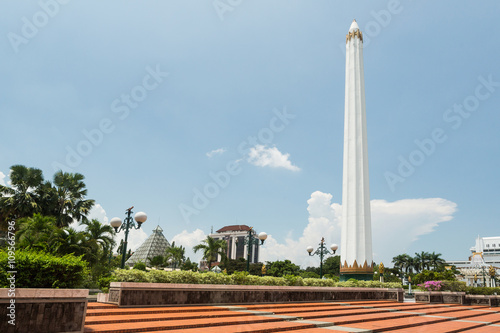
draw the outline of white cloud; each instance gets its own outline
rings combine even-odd
[[[206,156],[210,158],[214,156],[215,155],[221,155],[228,150],[225,148],[219,148],[217,149],[216,149],[206,153]]]
[[[438,224],[452,219],[456,209],[456,203],[440,198],[429,198],[425,199],[408,199],[391,202],[383,200],[371,200],[372,220],[372,233],[374,257],[375,262],[383,261],[389,267],[391,263],[392,257],[405,252],[409,245],[421,236],[434,231]],[[337,203],[332,203],[332,194],[315,191],[308,201],[309,222],[303,231],[301,236],[297,241],[289,234],[283,244],[278,242],[270,235],[261,252],[261,261],[269,261],[289,259],[293,262],[303,267],[319,265],[317,256],[309,257],[305,249],[309,246],[317,247],[322,237],[324,237],[328,248],[333,243],[340,244],[340,224],[342,209],[341,205]],[[434,249],[422,249],[431,252]]]
[[[102,223],[108,223],[108,218],[106,212],[103,207],[99,204],[95,204],[87,216],[89,220],[96,219],[100,221]]]
[[[0,170],[0,185],[6,186],[5,180],[6,176],[7,175],[3,174]]]
[[[289,158],[290,154],[286,153],[286,154],[281,153],[276,147],[269,147],[262,145],[257,145],[254,147],[250,148],[247,161],[252,164],[256,166],[264,167],[283,168],[293,171],[299,171],[300,168],[292,164]]]
[[[148,237],[148,234],[141,228],[137,230],[133,229],[129,229],[127,252],[131,249],[133,253]],[[116,246],[114,250],[115,253],[119,245],[122,239],[124,240],[125,235],[124,231],[119,232],[121,233],[116,234],[115,238]]]
[[[202,253],[200,250],[196,255],[192,249],[195,245],[200,244],[202,240],[206,238],[207,235],[200,229],[196,229],[196,230],[190,233],[186,230],[184,230],[179,234],[175,235],[170,241],[170,243],[175,242],[176,246],[183,245],[186,249],[186,257],[191,259],[192,263],[193,262],[199,263],[202,257]]]

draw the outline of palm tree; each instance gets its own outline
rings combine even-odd
[[[18,247],[26,249],[47,250],[49,247],[52,239],[58,230],[55,226],[55,218],[51,217],[43,216],[40,214],[34,214],[32,217],[22,218],[18,221],[18,230],[16,234],[16,237],[18,241]]]
[[[409,273],[413,273],[414,263],[414,258],[413,258],[407,254],[402,254],[395,257],[393,257],[392,261],[394,264],[394,266],[398,268],[400,272],[408,274]]]
[[[163,256],[159,255],[152,258],[148,258],[149,264],[154,267],[157,268],[161,266],[163,266],[164,262],[165,262],[165,258]]]
[[[57,195],[57,202],[55,205],[55,214],[58,226],[63,227],[67,226],[74,221],[85,221],[87,215],[94,204],[94,200],[85,199],[87,192],[86,186],[84,182],[84,175],[77,173],[66,173],[62,171],[55,172],[53,182]]]
[[[85,232],[75,230],[75,229],[70,227],[66,227],[58,230],[56,234],[51,243],[51,247],[52,251],[58,254],[62,255],[69,254],[73,254],[79,256],[84,255],[83,259],[90,263],[95,263],[97,260],[97,254],[94,250],[91,243],[88,242],[87,236]]]
[[[433,252],[429,254],[429,264],[435,269],[433,270],[437,270],[445,264],[447,262],[442,258],[440,253],[435,253],[433,250]]]
[[[107,257],[113,246],[115,242],[113,238],[115,233],[113,228],[107,224],[102,224],[99,220],[95,219],[90,220],[84,219],[79,225],[85,225],[85,231],[88,243],[94,248],[99,251],[102,251],[103,256],[107,258]]]
[[[177,266],[177,264],[182,265],[185,259],[185,249],[182,245],[180,246],[176,246],[174,242],[176,241],[172,242],[171,246],[166,249],[165,261],[169,261],[172,263],[174,270]]]
[[[43,182],[43,175],[40,169],[26,167],[22,165],[15,165],[11,167],[11,171],[9,176],[11,183],[11,187],[0,185],[0,214],[5,220],[9,219],[16,220],[25,217],[32,217],[34,213],[40,212],[40,207],[38,201],[37,191]]]
[[[218,255],[222,255],[221,256],[224,261],[226,257],[227,242],[224,239],[216,240],[208,235],[207,238],[202,241],[202,244],[199,244],[193,247],[195,253],[199,251],[199,250],[203,250],[203,258],[207,261],[208,265],[208,269],[210,270],[212,262],[217,260]]]
[[[430,267],[430,263],[429,258],[430,260],[430,255],[428,252],[422,251],[420,252],[422,253],[415,253],[415,257],[414,258],[415,262],[415,266],[419,272],[426,269],[428,270]]]

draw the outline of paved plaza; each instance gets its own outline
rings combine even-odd
[[[85,323],[85,332],[107,332],[111,333],[132,332],[178,332],[195,333],[214,332],[218,333],[229,332],[280,332],[289,331],[298,333],[327,332],[392,332],[396,333],[433,332],[469,332],[473,333],[500,332],[500,308],[492,308],[481,306],[467,306],[444,304],[401,303],[386,301],[347,301],[342,302],[289,303],[273,304],[210,306],[188,306],[137,308],[120,308],[114,305],[98,303],[89,303]]]

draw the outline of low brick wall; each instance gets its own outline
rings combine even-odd
[[[5,288],[0,288],[0,332],[5,333],[11,333],[18,332],[22,333],[33,332],[41,333],[48,332],[83,332],[87,303],[88,289],[40,289],[20,288],[15,290],[15,298],[9,296],[9,289]],[[15,326],[8,322],[14,319]]]
[[[471,305],[482,305],[492,307],[496,307],[500,306],[500,296],[494,295],[466,295],[464,304]]]
[[[433,291],[429,292],[415,292],[415,301],[422,303],[435,303],[456,304],[464,304],[465,300],[465,292],[446,292]]]
[[[400,288],[395,289],[379,288],[341,288],[319,287],[294,287],[222,285],[177,284],[147,283],[111,282],[108,302],[124,307],[145,306],[158,306],[208,304],[227,304],[260,303],[288,302],[325,301],[363,300],[387,300],[403,302],[404,296],[404,290]]]

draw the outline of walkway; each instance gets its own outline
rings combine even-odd
[[[361,332],[391,332],[395,333],[436,332],[468,332],[473,333],[500,332],[500,308],[491,308],[479,306],[465,306],[442,304],[401,303],[382,301],[350,301],[348,302],[331,302],[268,304],[228,306],[201,306],[134,308],[119,308],[113,305],[98,303],[89,303],[85,323],[85,332],[107,332],[111,333],[134,332],[167,332],[204,333],[213,332],[217,333],[230,332],[280,332],[289,331],[298,333]]]

